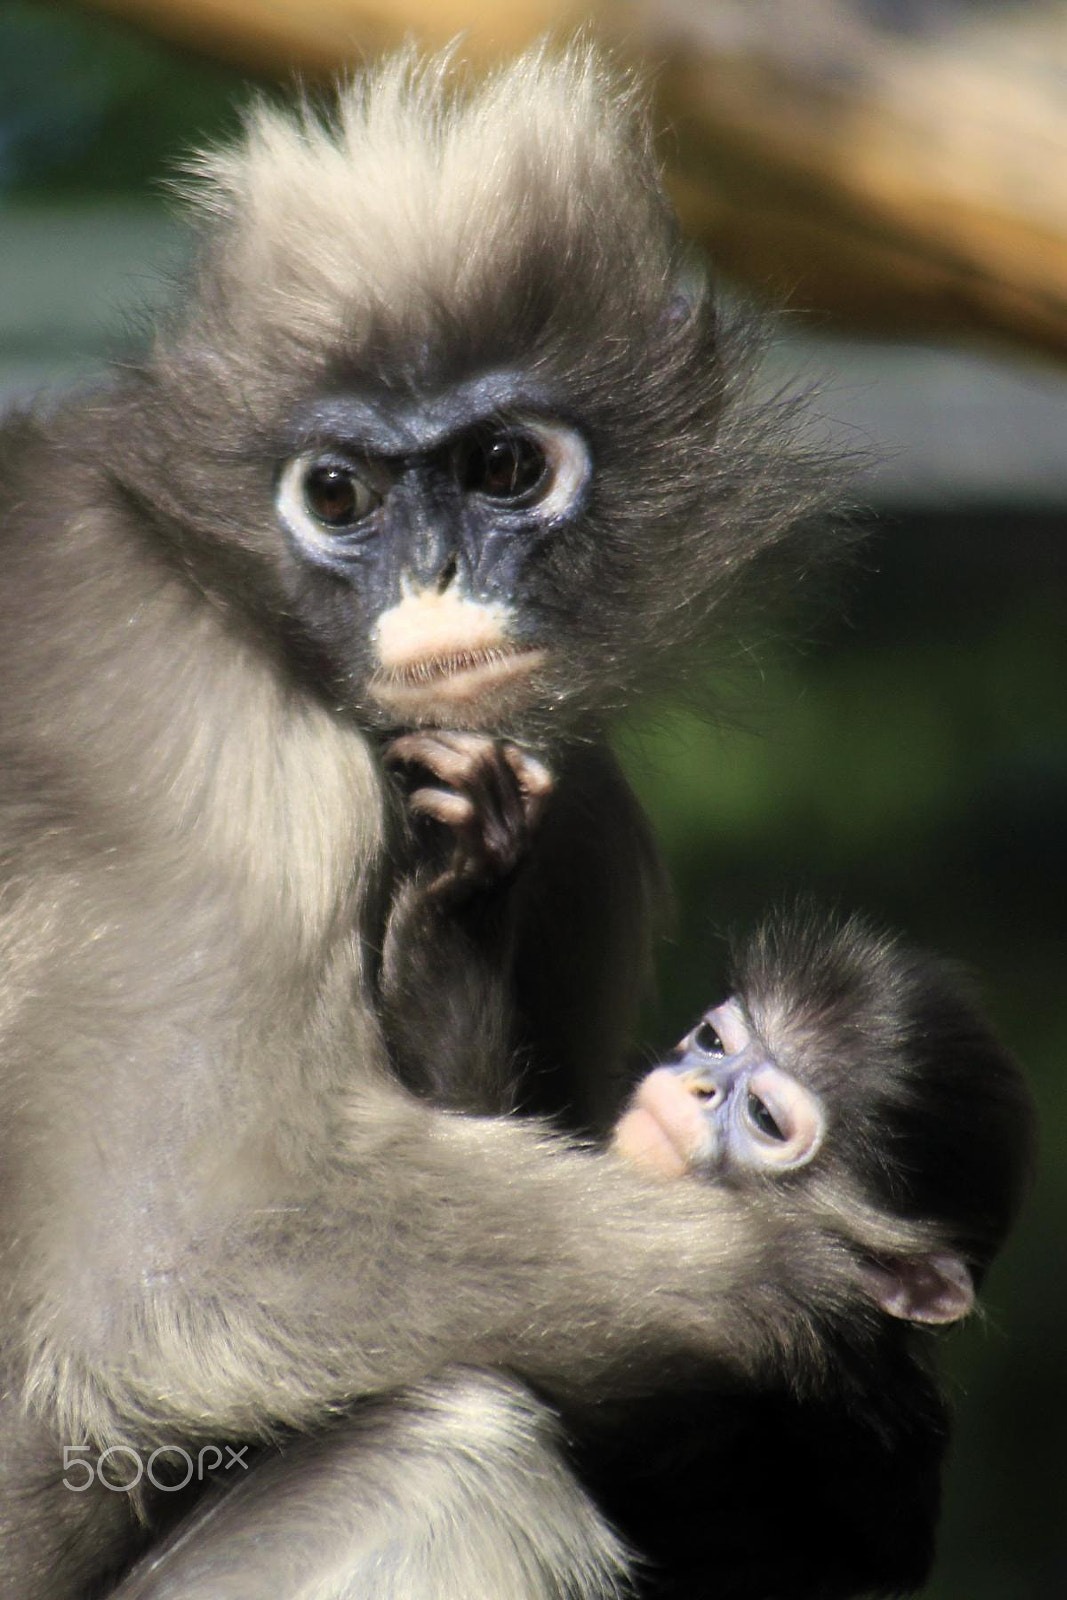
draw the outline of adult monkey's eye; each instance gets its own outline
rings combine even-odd
[[[330,528],[344,528],[357,524],[381,504],[381,496],[350,468],[325,462],[309,464],[304,472],[302,486],[303,507],[319,522]]]
[[[465,491],[505,510],[534,507],[539,520],[547,522],[573,514],[581,505],[584,492],[593,475],[589,449],[583,436],[571,425],[545,417],[527,416],[473,427],[458,440],[453,460],[458,485]]]
[[[725,1047],[719,1034],[710,1022],[706,1018],[697,1028],[692,1036],[692,1043],[700,1053],[709,1056],[722,1057],[726,1055]]]
[[[460,450],[459,475],[461,484],[465,491],[504,501],[523,501],[536,496],[539,490],[547,491],[550,481],[548,457],[542,443],[533,433],[520,429],[479,428],[464,440]]]
[[[747,1098],[747,1113],[750,1120],[759,1131],[766,1136],[777,1141],[784,1141],[786,1137],[765,1104],[757,1095],[750,1091]]]
[[[390,483],[385,467],[368,461],[365,471],[341,458],[313,451],[291,458],[283,467],[276,486],[275,503],[282,522],[303,553],[328,565],[357,559],[366,538],[373,536],[378,523],[371,516],[382,503]]]

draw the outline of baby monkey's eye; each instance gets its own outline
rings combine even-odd
[[[750,1091],[747,1100],[747,1113],[750,1120],[759,1131],[766,1136],[778,1141],[784,1141],[785,1135],[764,1103],[757,1095]]]
[[[727,1053],[720,1036],[709,1020],[704,1019],[695,1031],[692,1037],[692,1042],[695,1048],[702,1054],[709,1056],[724,1057]]]

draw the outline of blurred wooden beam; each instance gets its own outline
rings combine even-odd
[[[572,9],[558,0],[507,0],[506,5],[482,0],[331,0],[85,0],[89,7],[121,17],[182,45],[269,76],[327,78],[412,38],[434,49],[463,35],[463,55],[481,62],[512,54],[542,33],[579,23],[587,11],[579,2]]]
[[[877,32],[843,0],[779,0],[767,7],[733,0],[599,0],[596,29],[623,52],[654,65],[661,105],[674,130],[665,144],[669,178],[687,226],[723,268],[759,292],[847,326],[884,334],[997,337],[1054,358],[1067,358],[1067,98],[1057,89],[1067,71],[1067,4],[1006,8],[950,30],[911,37]],[[222,0],[86,0],[87,4],[264,75],[325,77],[413,37],[434,48],[462,34],[462,53],[480,64],[511,53],[547,30],[563,37],[590,15],[576,0]],[[824,21],[827,64],[821,72],[813,16]]]
[[[1067,358],[1067,100],[1031,144],[988,138],[969,151],[918,118],[910,125],[885,104],[861,94],[821,93],[759,61],[699,58],[667,52],[660,81],[662,107],[677,130],[672,165],[676,197],[686,225],[725,270],[803,309],[821,311],[840,322],[880,333],[991,336],[1009,340],[1058,358]],[[955,106],[946,97],[944,132],[952,136]],[[990,83],[988,104],[995,109],[996,85]]]

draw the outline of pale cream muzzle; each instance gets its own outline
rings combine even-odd
[[[544,650],[517,645],[508,633],[513,610],[505,603],[475,600],[463,594],[455,581],[442,592],[403,579],[401,601],[380,615],[373,638],[380,664],[368,687],[377,703],[404,722],[470,720],[471,715],[520,706],[529,696],[529,680],[546,659]]]

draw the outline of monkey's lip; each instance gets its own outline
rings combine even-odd
[[[369,688],[375,700],[393,710],[424,710],[432,703],[458,707],[512,690],[544,664],[547,652],[537,647],[520,647],[501,644],[421,657],[380,670],[371,677]]]
[[[676,1074],[661,1067],[649,1074],[639,1085],[632,1101],[616,1126],[613,1143],[621,1153],[643,1167],[669,1177],[678,1177],[709,1155],[707,1129],[697,1101],[688,1094],[679,1093]]]
[[[687,1159],[660,1120],[642,1106],[634,1106],[623,1115],[616,1127],[613,1137],[614,1147],[628,1159],[647,1170],[669,1178],[680,1177],[687,1169]]]

